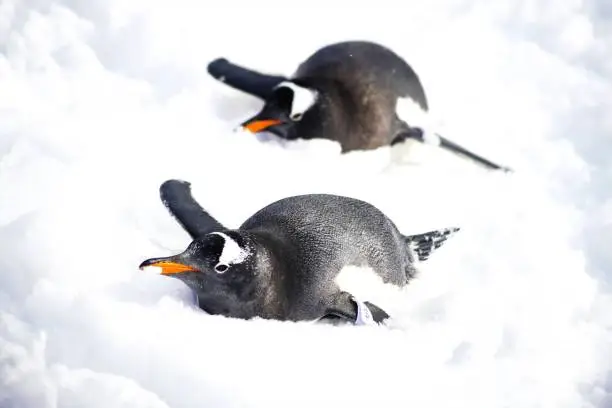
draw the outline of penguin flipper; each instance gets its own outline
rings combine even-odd
[[[402,143],[409,139],[413,139],[423,143],[432,144],[436,145],[442,149],[449,151],[457,155],[475,162],[487,168],[494,170],[500,170],[504,172],[512,172],[513,170],[509,167],[495,163],[477,154],[472,152],[458,144],[438,134],[425,134],[422,128],[414,127],[410,127],[403,122],[403,130],[400,132],[391,140],[390,145],[393,146],[399,143]]]
[[[207,234],[214,231],[225,229],[223,225],[221,224],[200,206],[191,194],[191,184],[185,181],[172,179],[165,181],[160,187],[160,197],[164,205],[173,216],[193,239]]]
[[[453,227],[451,228],[447,228],[435,230],[420,234],[405,236],[404,239],[411,251],[417,255],[419,261],[424,261],[451,236],[461,229],[457,227]]]
[[[356,325],[369,325],[380,324],[390,317],[383,309],[367,301],[364,302],[347,292],[339,292],[333,299],[326,311],[324,318],[332,316],[348,320]]]
[[[209,74],[216,79],[221,81],[234,88],[264,100],[268,98],[272,92],[275,86],[288,79],[284,77],[264,74],[245,68],[230,62],[224,58],[219,58],[209,63],[207,69]]]

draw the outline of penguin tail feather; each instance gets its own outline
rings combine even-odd
[[[443,245],[446,240],[461,229],[457,227],[448,228],[440,229],[414,235],[404,236],[404,240],[412,252],[417,256],[419,261],[426,261],[434,251]]]

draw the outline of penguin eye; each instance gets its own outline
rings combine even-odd
[[[275,88],[276,97],[278,98],[278,103],[283,109],[287,109],[289,112],[289,116],[292,121],[298,121],[302,119],[305,112],[309,110],[315,103],[318,97],[318,92],[312,89],[303,87],[289,81],[284,81]]]
[[[221,274],[222,273],[226,272],[229,268],[229,265],[223,263],[219,263],[214,268],[216,272]]]

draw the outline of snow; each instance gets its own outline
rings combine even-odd
[[[342,8],[311,1],[305,9],[272,0],[252,6],[231,0],[213,8],[207,2],[114,0],[2,0],[0,14],[0,407],[274,407],[278,406],[429,407],[612,407],[610,280],[612,228],[611,164],[612,18],[607,0],[525,1],[440,0],[402,3],[400,10],[378,1],[375,6],[352,5],[350,18]],[[236,320],[203,314],[193,306],[193,295],[180,281],[137,269],[142,260],[185,250],[189,237],[168,214],[159,199],[158,186],[169,177],[189,180],[200,203],[225,225],[235,227],[262,206],[288,195],[313,192],[344,194],[369,201],[387,213],[406,234],[453,226],[463,228],[421,265],[419,277],[405,290],[373,286],[370,301],[384,300],[393,319],[386,328]],[[382,42],[404,56],[422,77],[439,133],[490,159],[516,169],[514,174],[492,173],[429,146],[414,145],[341,155],[338,144],[322,140],[283,143],[231,130],[260,109],[260,102],[210,78],[205,64],[220,56],[251,68],[289,74],[305,56],[326,43],[355,38]]]

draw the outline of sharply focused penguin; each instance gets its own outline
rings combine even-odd
[[[215,78],[234,88],[264,100],[264,105],[259,113],[242,124],[244,129],[254,133],[267,131],[287,140],[323,138],[339,141],[343,151],[374,149],[411,139],[436,143],[441,147],[474,160],[489,168],[509,170],[475,154],[439,135],[425,135],[423,129],[411,125],[411,118],[400,118],[395,110],[400,102],[414,103],[424,112],[428,110],[428,103],[424,89],[415,71],[399,56],[390,49],[375,43],[364,41],[348,41],[332,44],[321,48],[304,61],[290,78],[263,74],[234,64],[223,58],[216,59],[208,65],[208,72]]]
[[[268,205],[254,214],[237,229],[227,229],[203,209],[192,196],[189,182],[170,180],[162,184],[160,191],[162,202],[193,239],[185,251],[173,256],[149,259],[141,263],[140,268],[159,267],[163,275],[179,278],[197,294],[199,306],[207,313],[246,319],[257,317],[268,319],[296,321],[316,321],[329,318],[345,319],[355,324],[370,324],[383,322],[389,315],[379,307],[343,291],[335,281],[342,269],[351,265],[371,268],[386,283],[404,287],[416,274],[415,261],[427,259],[433,250],[441,246],[458,228],[443,229],[416,235],[405,236],[400,233],[394,223],[373,205],[353,198],[323,194],[304,195],[285,198]]]

